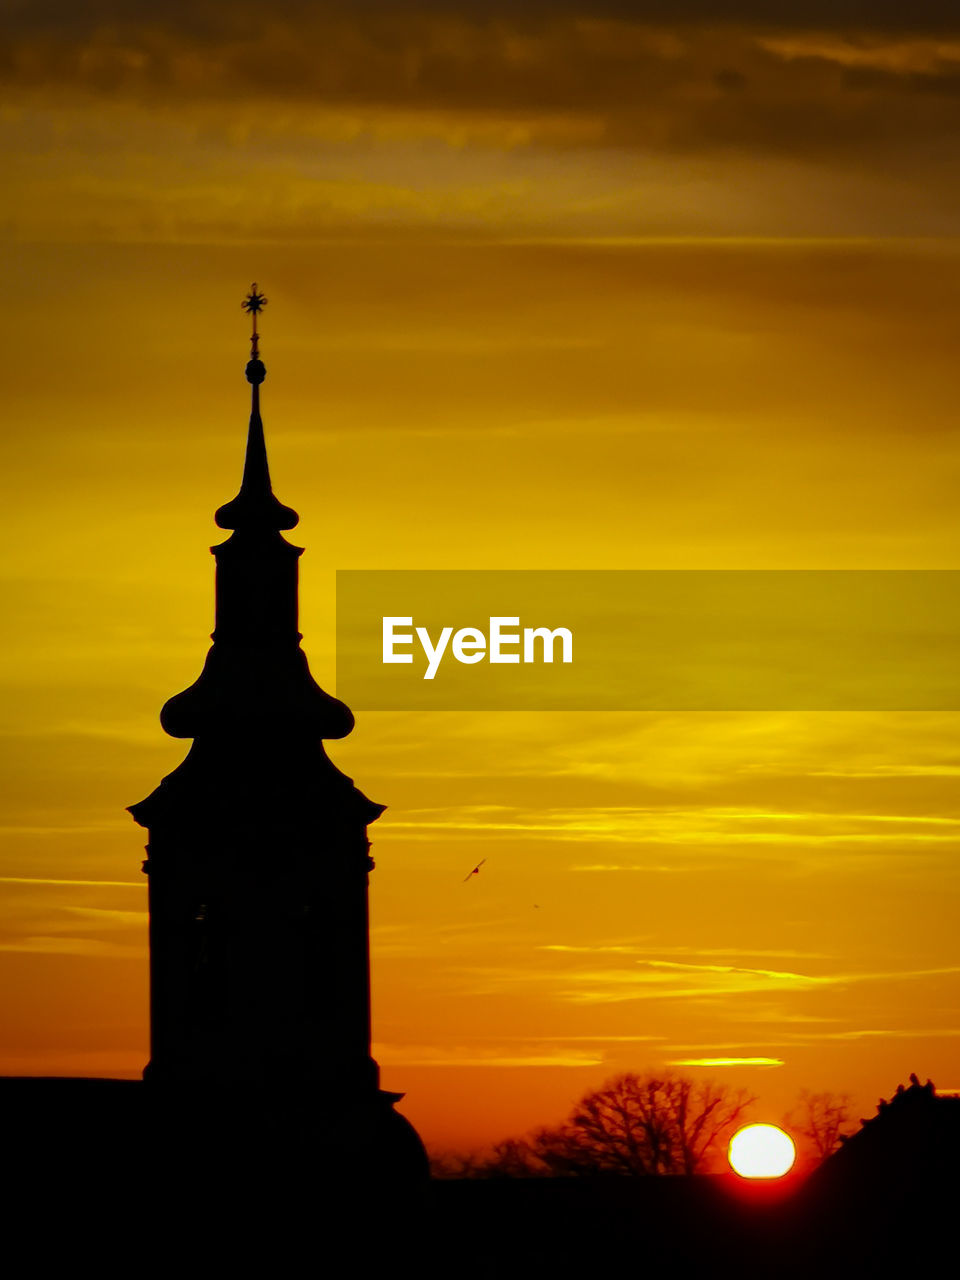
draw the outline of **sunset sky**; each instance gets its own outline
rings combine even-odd
[[[145,833],[125,813],[183,758],[185,745],[162,734],[159,706],[198,675],[213,622],[213,511],[238,490],[249,398],[242,298],[253,279],[265,288],[263,410],[276,493],[301,513],[301,628],[314,675],[332,691],[336,569],[960,568],[957,312],[960,307],[960,15],[952,3],[836,0],[629,3],[610,0],[273,3],[0,0],[4,371],[2,486],[0,1073],[139,1076],[147,1056]],[[802,1087],[850,1093],[861,1116],[911,1072],[960,1090],[960,715],[947,713],[365,713],[331,758],[387,811],[371,831],[375,1053],[404,1110],[433,1148],[470,1147],[560,1119],[584,1090],[619,1071],[669,1065],[758,1093],[753,1119],[779,1119]]]

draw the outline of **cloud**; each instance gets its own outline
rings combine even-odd
[[[437,132],[437,118],[450,147],[478,141],[501,147],[535,144],[679,150],[749,145],[783,151],[828,153],[872,139],[909,139],[921,129],[949,139],[958,18],[945,5],[911,6],[909,18],[891,6],[779,5],[708,6],[700,4],[535,4],[522,6],[466,4],[363,5],[315,4],[300,0],[266,7],[244,2],[147,6],[120,4],[22,6],[15,11],[0,77],[16,90],[79,91],[94,98],[151,104],[230,103],[235,117],[222,123],[226,138],[243,147],[274,127],[290,105],[309,104],[316,127],[353,144],[383,136],[385,113],[410,137]],[[863,69],[881,73],[878,79],[850,78]],[[291,120],[292,130],[306,136],[311,125]],[[340,118],[324,125],[315,113]]]
[[[871,766],[861,768],[837,766],[829,769],[812,769],[807,776],[816,777],[845,778],[920,778],[955,777],[960,776],[960,765],[950,764],[910,764],[905,762],[884,764],[879,762]]]
[[[602,1055],[586,1051],[559,1049],[549,1053],[544,1052],[521,1054],[509,1049],[467,1047],[455,1045],[412,1045],[381,1043],[373,1045],[373,1054],[381,1064],[387,1066],[475,1067],[590,1067],[600,1065],[604,1060]]]
[[[9,236],[42,241],[307,242],[382,234],[593,240],[619,236],[949,235],[954,231],[958,180],[952,163],[960,114],[960,19],[940,8],[904,14],[873,7],[736,6],[719,15],[702,5],[474,4],[336,4],[134,5],[14,5],[0,62]]]
[[[744,1066],[767,1067],[777,1067],[785,1065],[784,1059],[769,1057],[704,1057],[702,1058],[685,1058],[669,1060],[668,1065],[675,1066],[686,1066],[714,1068],[719,1067],[740,1067]]]
[[[860,846],[887,856],[926,846],[955,845],[960,831],[960,818],[948,814],[816,811],[776,811],[761,807],[704,804],[680,807],[666,803],[659,805],[594,805],[586,809],[542,805],[533,812],[507,805],[467,805],[406,810],[386,821],[389,832],[408,838],[415,834],[419,840],[447,839],[450,832],[508,833],[515,838],[612,845],[628,843],[662,847],[694,847],[703,851],[734,846],[739,857],[762,851]],[[580,872],[671,870],[669,864],[646,862],[629,863],[605,861],[575,864],[569,869]]]
[[[584,983],[585,988],[569,987],[560,996],[573,1004],[618,1004],[632,1000],[661,1000],[666,997],[676,1000],[700,1000],[722,996],[749,996],[772,991],[801,992],[834,987],[849,987],[861,983],[909,982],[916,979],[943,977],[960,973],[960,966],[931,969],[884,970],[876,973],[802,974],[768,969],[743,969],[730,965],[696,965],[670,964],[665,961],[645,961],[649,968],[637,974],[625,969],[598,970],[562,974],[564,982]]]
[[[100,939],[63,936],[47,936],[37,935],[0,941],[0,952],[111,958],[139,958],[148,954],[146,945],[123,944]]]
[[[787,1041],[810,1042],[824,1041],[853,1042],[872,1039],[922,1039],[955,1038],[960,1036],[960,1028],[932,1029],[896,1028],[874,1029],[851,1029],[843,1031],[825,1032],[812,1031],[801,1035],[784,1034],[782,1038]]]
[[[953,76],[955,66],[960,65],[960,43],[949,40],[935,40],[928,38],[868,39],[832,34],[815,33],[811,35],[768,37],[759,37],[757,44],[786,61],[805,60],[832,62],[844,67],[867,68],[910,77],[920,74]]]
[[[546,1036],[518,1037],[528,1042],[547,1041],[552,1043],[583,1042],[598,1044],[626,1044],[660,1042],[664,1037],[660,1035],[650,1034],[629,1034],[619,1035],[597,1034],[571,1035],[565,1035]]]
[[[472,967],[461,970],[475,993],[546,986],[560,1002],[574,1004],[618,1004],[631,1001],[664,999],[700,1001],[731,997],[752,997],[773,992],[800,994],[846,988],[862,984],[893,984],[939,977],[952,977],[960,972],[960,965],[917,969],[836,972],[817,974],[741,966],[643,960],[624,967],[599,969],[564,966],[551,969]]]
[[[143,890],[146,882],[126,882],[107,880],[64,879],[44,877],[22,877],[0,876],[0,883],[24,885],[38,885],[59,887],[132,888]]]
[[[692,868],[678,864],[675,866],[659,864],[623,863],[596,863],[592,864],[575,865],[569,868],[572,872],[617,872],[668,873],[687,872]]]
[[[74,906],[64,906],[62,910],[81,919],[77,922],[79,927],[124,929],[131,928],[141,928],[148,923],[148,911],[143,911]]]
[[[125,829],[121,819],[83,824],[34,825],[6,824],[0,826],[0,834],[7,836],[57,836],[87,834],[94,834]]]
[[[448,955],[455,951],[468,950],[477,943],[477,934],[488,945],[515,937],[516,916],[475,919],[461,917],[446,923],[418,921],[414,924],[373,925],[370,930],[371,951],[375,959],[435,957],[440,950]]]
[[[651,999],[698,999],[776,991],[806,992],[834,985],[844,979],[831,976],[818,976],[782,971],[662,962],[636,961],[631,967],[598,969],[560,968],[550,969],[471,967],[463,971],[474,991],[486,992],[529,987],[549,987],[560,1002],[575,1004],[602,1004]]]
[[[566,953],[599,953],[654,956],[660,956],[670,954],[709,957],[764,957],[798,959],[828,959],[832,957],[825,953],[795,950],[730,948],[704,948],[677,946],[662,946],[627,944],[589,944],[585,945],[543,944],[537,949]]]
[[[822,979],[788,971],[748,968],[724,965],[696,964],[687,962],[652,960],[638,962],[651,967],[683,971],[724,974],[742,974],[773,980],[786,984],[817,985]]]

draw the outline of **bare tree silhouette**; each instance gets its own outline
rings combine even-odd
[[[498,1144],[486,1161],[473,1158],[461,1162],[458,1177],[570,1177],[596,1175],[633,1176],[700,1173],[755,1099],[745,1093],[708,1080],[698,1082],[668,1073],[626,1074],[614,1078],[582,1097],[568,1118],[558,1126],[538,1129],[529,1138],[509,1139]]]
[[[850,1122],[850,1100],[848,1095],[824,1091],[819,1093],[804,1090],[800,1093],[797,1106],[783,1118],[783,1128],[805,1140],[811,1155],[820,1163],[833,1153],[847,1136],[843,1131]]]

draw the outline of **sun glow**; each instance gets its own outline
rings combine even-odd
[[[793,1167],[796,1157],[795,1144],[788,1134],[778,1127],[770,1124],[751,1124],[737,1131],[729,1143],[728,1157],[730,1165],[737,1174],[744,1178],[781,1178]]]

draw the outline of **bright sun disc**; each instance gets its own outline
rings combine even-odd
[[[729,1145],[728,1158],[731,1166],[737,1174],[744,1178],[779,1178],[792,1168],[796,1158],[796,1147],[789,1135],[777,1126],[769,1124],[752,1124],[740,1129],[733,1137]]]

